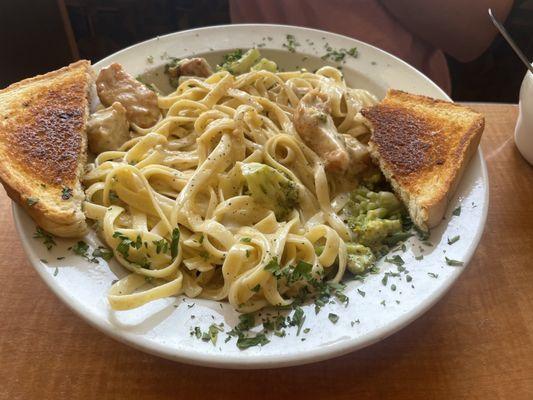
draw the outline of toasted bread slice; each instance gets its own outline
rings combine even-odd
[[[86,160],[87,141],[85,131],[88,113],[90,87],[93,81],[93,73],[89,61],[82,60],[55,71],[18,82],[0,91],[0,179],[10,197],[22,206],[42,228],[58,236],[71,237],[83,235],[87,229],[82,206],[84,195],[80,181]]]
[[[361,112],[370,123],[372,133],[369,143],[369,149],[372,157],[379,165],[385,176],[406,206],[414,223],[425,231],[439,224],[443,217],[448,203],[470,159],[477,149],[484,127],[484,116],[466,107],[449,102],[411,94],[396,90],[389,90],[385,99],[380,103]]]

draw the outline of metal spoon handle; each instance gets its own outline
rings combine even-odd
[[[524,54],[516,44],[502,24],[499,22],[493,14],[492,10],[489,7],[488,13],[493,23],[497,28],[502,35],[518,56],[527,68],[533,73],[533,67]]]

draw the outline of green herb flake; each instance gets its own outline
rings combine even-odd
[[[415,260],[419,261],[423,259],[424,257],[421,253],[419,256],[415,256]]]
[[[237,342],[237,346],[240,350],[244,350],[254,346],[259,346],[257,345],[263,346],[269,343],[270,341],[266,336],[266,335],[262,333],[252,337],[240,336],[239,335]]]
[[[177,227],[173,229],[171,237],[171,242],[170,246],[171,256],[173,260],[177,257],[179,248],[178,246],[179,244],[180,232],[178,227]]]
[[[365,297],[366,293],[363,291],[359,289],[357,289],[358,294],[362,296],[363,297]]]
[[[87,252],[89,248],[89,246],[86,242],[82,241],[78,241],[75,245],[72,246],[72,250],[74,253],[83,257],[85,257],[87,256]]]
[[[397,266],[401,266],[405,264],[404,260],[399,255],[395,255],[390,258],[385,258],[385,262],[397,265]]]
[[[265,270],[270,272],[276,277],[280,277],[281,275],[281,267],[278,262],[277,257],[273,257],[265,266],[264,268]]]
[[[413,276],[407,275],[406,277],[406,281],[409,282],[411,282],[413,278],[411,277]]]
[[[449,257],[445,257],[446,263],[447,265],[452,266],[463,266],[464,264],[464,262],[448,258]]]
[[[458,206],[452,213],[452,215],[456,216],[460,216],[461,214],[461,206]]]
[[[329,313],[328,315],[328,319],[334,324],[338,323],[339,317],[338,315],[333,313]]]
[[[251,291],[255,292],[255,293],[259,292],[259,291],[261,287],[261,286],[262,285],[258,284],[252,288]]]
[[[67,187],[63,187],[61,193],[61,197],[63,200],[67,200],[71,198],[73,194],[73,192],[72,188]]]
[[[168,253],[169,244],[167,240],[163,239],[159,239],[161,240],[152,241],[152,242],[156,247],[156,252],[157,254],[164,253],[162,254]]]
[[[305,321],[306,317],[305,317],[303,309],[301,307],[297,306],[292,317],[292,319],[289,323],[290,326],[296,326],[297,328],[297,336],[299,335],[302,327]]]
[[[451,238],[448,238],[447,241],[448,245],[451,245],[455,243],[459,240],[460,240],[460,235],[457,235]]]
[[[198,339],[200,339],[202,338],[202,334],[201,330],[199,326],[196,326],[191,332],[191,336],[195,335],[194,336]]]
[[[26,204],[31,207],[38,203],[39,199],[37,198],[32,197],[28,197],[26,200]]]
[[[241,242],[245,243],[249,243],[253,240],[249,237],[244,237],[240,239]]]
[[[301,45],[296,41],[295,36],[291,34],[287,34],[286,37],[286,43],[283,44],[283,47],[287,48],[289,52],[295,52],[295,48]]]
[[[104,247],[99,247],[95,249],[92,254],[93,257],[99,257],[105,260],[105,261],[109,261],[113,256],[113,251]]]
[[[53,276],[56,277],[58,275],[59,271],[58,267],[56,267],[53,273]]]
[[[397,288],[395,284],[392,284],[391,286],[391,290],[394,291],[396,291]]]
[[[219,332],[223,332],[223,326],[212,323],[209,327],[208,330],[207,335],[209,339],[212,343],[214,345],[216,345],[217,340]]]
[[[426,273],[431,277],[437,279],[439,275],[431,272]]]
[[[41,228],[37,227],[35,232],[33,236],[33,238],[39,239],[43,239],[43,243],[47,250],[51,250],[52,247],[56,245],[56,243],[52,235],[45,231]]]

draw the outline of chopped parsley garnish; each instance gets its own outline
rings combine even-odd
[[[35,232],[33,236],[33,238],[39,239],[43,239],[43,243],[47,249],[47,250],[51,250],[52,247],[56,245],[56,243],[52,235],[45,231],[41,228],[37,227]]]
[[[83,241],[79,241],[73,246],[72,247],[72,251],[76,254],[82,256],[87,256],[87,252],[89,248],[89,245]]]
[[[448,258],[449,257],[445,257],[445,258],[447,265],[452,266],[463,266],[464,264],[464,262]]]
[[[330,313],[328,314],[328,318],[332,323],[336,324],[338,322],[339,318],[338,314]]]
[[[53,273],[53,275],[54,277],[58,275],[59,271],[58,267],[56,267]]]
[[[92,256],[95,257],[99,257],[105,260],[106,261],[110,260],[113,256],[113,254],[112,250],[100,246],[93,251]]]
[[[177,227],[173,229],[171,237],[171,242],[170,246],[171,256],[173,260],[178,254],[178,249],[180,234],[179,227],[178,229]]]
[[[297,306],[295,309],[292,319],[289,323],[290,326],[296,326],[297,328],[297,336],[299,335],[306,318],[303,310],[301,307]]]
[[[217,340],[219,332],[223,332],[223,324],[218,325],[213,323],[209,326],[208,331],[202,334],[201,335],[201,339],[204,341],[211,341],[212,345],[216,345]],[[198,337],[197,331],[195,327],[195,334],[198,339]]]
[[[359,289],[357,289],[358,294],[362,296],[363,297],[365,297],[366,294],[367,293]]]
[[[67,187],[63,187],[61,193],[61,197],[63,200],[67,200],[71,198],[73,194],[73,192],[72,188]]]
[[[95,249],[93,252],[93,257],[89,257],[88,251],[89,249],[89,245],[83,241],[78,241],[76,244],[71,247],[71,250],[76,254],[82,257],[91,262],[98,263],[97,256],[94,255],[94,253],[98,254],[102,254],[102,248],[100,248],[100,251],[95,251],[99,249]],[[103,248],[103,252],[106,256],[107,258],[109,250]],[[112,257],[112,252],[111,255],[108,259]]]
[[[237,342],[237,347],[242,350],[249,349],[247,348],[255,346],[259,345],[262,346],[269,343],[270,341],[266,336],[266,335],[262,333],[252,337],[240,336],[239,335]]]
[[[287,48],[289,52],[295,52],[295,47],[301,46],[300,45],[296,40],[293,34],[287,34],[286,37],[286,43],[282,44],[284,45],[282,46]]]
[[[31,207],[38,203],[39,199],[37,198],[32,197],[28,197],[26,200],[26,204]]]
[[[195,326],[193,330],[191,330],[191,336],[195,336],[197,339],[201,339],[202,338],[202,334],[201,330],[199,326]]]
[[[313,265],[304,261],[299,261],[292,273],[293,280],[295,280],[295,281],[308,276],[312,269]]]
[[[238,49],[234,51],[229,53],[228,53],[223,56],[222,64],[230,64],[241,59],[243,55],[243,51],[242,49]]]
[[[424,257],[421,253],[419,256],[415,256],[415,260],[419,261],[423,259]]]
[[[456,216],[460,216],[461,212],[461,206],[458,206],[452,213],[452,215]]]
[[[259,292],[259,291],[261,287],[261,286],[262,285],[258,284],[252,288],[251,291],[255,292],[255,293]]]
[[[273,257],[265,266],[264,269],[267,271],[271,272],[275,277],[279,277],[281,274],[281,267],[278,262],[277,257]]]
[[[437,279],[439,275],[431,272],[426,273],[431,277]]]
[[[153,241],[154,246],[155,244],[156,246],[156,253],[159,254],[162,252],[163,253],[168,253],[169,244],[167,240],[163,239],[159,239],[161,240]]]
[[[334,49],[326,43],[324,47],[325,47],[326,51],[328,52],[321,57],[324,61],[325,60],[329,59],[336,62],[341,62],[345,60],[346,56],[350,56],[356,58],[358,54],[357,48],[354,47],[349,49],[342,48],[340,49]]]
[[[395,255],[390,258],[385,258],[385,262],[394,264],[398,266],[401,266],[405,264],[404,260],[399,255]]]
[[[451,245],[455,243],[460,239],[460,235],[457,235],[451,238],[448,238],[447,243],[448,241],[448,245]]]
[[[411,277],[413,276],[407,275],[406,277],[406,281],[409,282],[411,282],[413,278]]]
[[[241,242],[246,243],[250,243],[252,239],[249,237],[244,237],[240,239]]]
[[[391,286],[391,290],[394,291],[396,291],[397,288],[395,284],[392,284]]]
[[[130,247],[139,250],[143,244],[142,238],[139,234],[134,241],[130,239],[119,231],[115,231],[113,235],[114,239],[115,238],[121,239],[116,248],[116,251],[121,254],[124,259],[130,263],[139,265],[141,268],[148,269],[150,268],[151,264],[144,255],[140,261],[133,261],[129,259],[129,251]]]

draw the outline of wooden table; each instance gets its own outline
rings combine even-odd
[[[482,145],[490,173],[490,208],[485,232],[471,265],[447,295],[432,309],[405,329],[381,342],[352,354],[317,364],[276,370],[248,371],[221,370],[183,365],[148,355],[113,340],[91,327],[70,311],[46,288],[26,259],[13,225],[10,203],[3,192],[0,198],[0,279],[2,283],[0,298],[0,399],[108,398],[117,399],[202,399],[366,399],[533,399],[533,168],[522,159],[514,145],[512,135],[517,113],[517,106],[476,104],[472,106],[485,114],[487,123]]]

